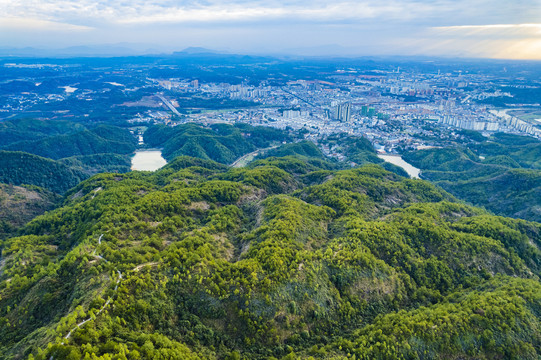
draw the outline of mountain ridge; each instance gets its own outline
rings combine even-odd
[[[67,192],[62,207],[37,218],[22,229],[22,236],[5,240],[2,251],[3,268],[0,277],[0,335],[5,359],[28,357],[49,359],[93,357],[227,359],[281,358],[285,359],[388,358],[427,356],[434,358],[491,358],[495,356],[535,358],[541,339],[534,329],[540,325],[541,303],[540,267],[541,224],[493,216],[483,210],[455,202],[452,196],[424,180],[405,179],[374,164],[347,170],[328,170],[291,157],[262,159],[245,168],[232,169],[208,160],[180,156],[156,173],[98,174]],[[77,324],[90,317],[89,321],[64,338]]]

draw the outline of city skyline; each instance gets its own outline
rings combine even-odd
[[[31,47],[49,49],[56,49],[73,46],[89,46],[124,43],[131,49],[140,53],[177,51],[190,46],[200,46],[224,51],[257,54],[327,55],[354,56],[381,55],[409,55],[541,60],[541,4],[537,1],[527,0],[519,3],[489,0],[463,1],[436,0],[432,1],[391,1],[384,4],[369,0],[357,2],[339,1],[331,4],[323,1],[268,1],[238,0],[225,3],[214,1],[129,1],[51,0],[35,2],[28,0],[14,2],[0,0],[0,47],[7,48]]]

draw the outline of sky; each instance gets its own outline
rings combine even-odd
[[[57,48],[109,44],[118,44],[140,50],[149,49],[166,52],[177,51],[187,47],[201,47],[237,53],[320,55],[413,55],[541,60],[541,0],[386,0],[332,1],[310,0],[236,0],[230,1],[200,0],[0,0],[0,47],[16,47]]]

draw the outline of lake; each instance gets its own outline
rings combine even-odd
[[[64,88],[66,93],[70,94],[76,91],[78,88],[73,87],[69,86],[62,86],[59,88]]]
[[[417,168],[408,163],[401,158],[401,156],[395,155],[384,155],[378,154],[377,156],[385,161],[398,166],[404,169],[408,174],[411,178],[415,178],[419,179],[420,169]]]
[[[132,163],[131,170],[149,171],[153,171],[157,170],[167,164],[166,160],[162,156],[161,150],[138,150],[132,159]]]

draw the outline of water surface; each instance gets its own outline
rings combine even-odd
[[[131,169],[134,170],[149,171],[153,171],[157,170],[167,164],[166,160],[163,158],[160,150],[137,150],[132,160],[132,164]]]
[[[64,88],[65,92],[69,94],[70,94],[76,91],[78,88],[73,87],[69,86],[62,86],[59,88]]]
[[[401,158],[401,156],[395,155],[386,155],[378,154],[377,156],[385,161],[398,166],[404,169],[412,179],[413,178],[419,179],[420,169],[417,168],[408,163]]]

